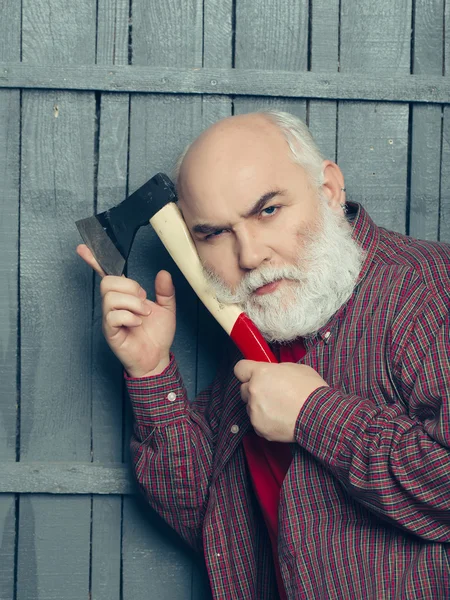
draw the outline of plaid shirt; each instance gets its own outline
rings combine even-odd
[[[305,338],[307,354],[301,362],[314,368],[331,386],[313,391],[300,411],[296,425],[292,464],[282,487],[279,511],[279,563],[289,599],[450,599],[450,395],[449,338],[450,246],[419,241],[376,227],[362,207],[353,204],[353,236],[368,253],[352,297],[316,335]],[[231,367],[239,358],[238,354],[207,389],[190,405],[174,359],[161,376],[127,381],[135,418],[135,430],[131,445],[137,479],[151,506],[194,548],[204,553],[213,595],[217,599],[271,599],[277,596],[270,544],[249,480],[241,441],[251,426]]]

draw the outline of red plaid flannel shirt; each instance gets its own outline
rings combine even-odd
[[[302,362],[314,368],[330,385],[311,393],[297,418],[292,464],[282,487],[279,512],[279,552],[281,571],[289,599],[450,599],[450,344],[449,339],[450,247],[444,244],[422,242],[376,227],[362,207],[351,205],[357,213],[353,221],[353,236],[368,253],[353,296],[316,335],[305,338],[307,353]],[[269,539],[249,481],[241,440],[251,426],[231,368],[237,357],[219,373],[212,385],[190,405],[174,359],[161,377],[127,381],[135,418],[135,429],[131,444],[136,476],[151,506],[194,548],[204,553],[214,599],[273,599],[277,595]]]

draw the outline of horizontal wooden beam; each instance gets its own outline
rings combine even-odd
[[[93,463],[37,463],[5,462],[0,464],[0,493],[62,494],[134,494],[137,489],[130,467],[125,464],[113,464],[105,465]]]
[[[450,104],[450,78],[437,76],[418,76],[414,75],[382,77],[377,75],[299,72],[267,71],[238,69],[186,68],[180,69],[160,67],[120,66],[109,67],[101,66],[35,66],[19,63],[0,63],[0,88],[43,89],[140,93],[239,95],[289,97],[340,100],[427,103]]]

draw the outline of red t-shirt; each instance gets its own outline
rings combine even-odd
[[[280,492],[283,481],[290,466],[292,458],[291,450],[288,444],[277,442],[270,442],[250,431],[243,439],[243,446],[254,490],[262,512],[268,531],[272,547],[278,588],[281,600],[287,600],[279,566],[277,537],[278,539],[278,512]],[[304,344],[300,338],[288,346],[280,346],[274,350],[281,362],[298,362],[305,354]]]

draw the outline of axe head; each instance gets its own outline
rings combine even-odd
[[[124,200],[117,206],[97,215],[76,222],[78,230],[83,240],[107,275],[122,275],[129,255],[134,238],[139,227],[147,225],[152,217],[168,203],[177,201],[174,185],[164,173],[159,173],[148,181],[140,188]]]

